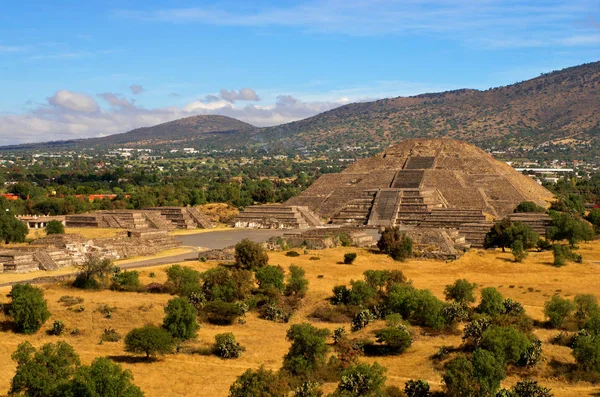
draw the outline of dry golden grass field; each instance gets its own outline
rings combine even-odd
[[[95,356],[110,356],[133,372],[135,381],[148,396],[227,396],[230,384],[248,368],[256,368],[263,364],[270,369],[278,369],[289,346],[284,334],[291,324],[281,324],[260,319],[249,313],[246,323],[226,327],[203,324],[193,345],[198,347],[212,345],[216,333],[232,332],[246,350],[238,360],[222,360],[216,357],[188,354],[167,355],[155,363],[135,362],[124,352],[123,341],[99,344],[100,336],[105,328],[111,327],[124,336],[130,329],[149,323],[160,324],[164,315],[163,308],[170,295],[104,291],[92,292],[75,290],[63,284],[43,285],[52,316],[37,334],[30,336],[14,334],[7,325],[9,320],[0,316],[0,354],[0,394],[8,390],[15,368],[10,356],[20,342],[28,340],[36,346],[63,339],[72,345],[81,357],[83,363],[90,363]],[[470,251],[457,261],[449,262],[413,259],[404,263],[396,262],[385,256],[354,248],[340,248],[318,251],[292,258],[280,253],[270,253],[270,263],[288,267],[293,264],[302,266],[310,283],[309,292],[301,308],[292,318],[291,323],[304,322],[317,305],[324,304],[333,286],[361,278],[364,271],[370,269],[401,269],[416,287],[429,289],[442,299],[444,286],[459,278],[466,278],[482,287],[496,287],[507,297],[520,301],[534,319],[543,320],[543,304],[555,293],[570,297],[582,293],[600,294],[600,242],[581,244],[582,264],[569,263],[565,268],[551,267],[552,253],[531,253],[523,263],[512,263],[510,254],[497,251]],[[405,381],[412,378],[424,378],[437,390],[441,389],[441,377],[429,358],[442,345],[460,346],[461,335],[428,336],[417,328],[413,346],[401,356],[362,358],[366,362],[376,361],[388,368],[387,384],[403,387]],[[558,330],[535,329],[543,345],[545,360],[534,370],[543,385],[552,388],[556,396],[573,396],[594,395],[600,391],[600,387],[585,383],[564,383],[549,377],[548,363],[553,359],[563,362],[573,362],[570,349],[546,343]],[[68,328],[77,327],[82,333],[78,336],[48,336],[45,331],[50,328],[54,320],[63,320]],[[165,266],[140,269],[142,283],[166,281]],[[85,311],[78,313],[68,310],[57,302],[63,294],[84,298]],[[100,303],[116,308],[111,319],[107,319],[95,310]],[[353,265],[339,265],[345,252],[358,252],[358,257]],[[384,325],[380,321],[360,331],[356,336],[373,337],[373,332]],[[203,271],[216,263],[187,262],[183,264]],[[8,288],[0,288],[0,302],[7,302]],[[315,323],[316,326],[332,329],[344,324]],[[503,382],[503,386],[510,386],[519,379],[512,375]],[[335,384],[326,384],[323,391],[330,392],[335,388]],[[320,260],[308,260],[312,256],[320,256]],[[155,278],[148,277],[151,272],[156,274]]]

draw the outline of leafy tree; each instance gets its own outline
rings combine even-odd
[[[83,366],[79,367],[72,381],[66,389],[64,395],[76,397],[80,396],[99,397],[143,397],[144,395],[140,388],[132,383],[133,376],[130,370],[123,370],[121,366],[104,357],[99,357],[94,359],[91,366]]]
[[[517,206],[514,211],[516,213],[543,213],[547,210],[533,202],[529,201],[524,201],[520,203]]]
[[[51,315],[47,308],[47,304],[44,298],[42,290],[29,284],[16,284],[12,287],[10,295],[12,300],[10,307],[9,314],[12,318],[16,328],[17,332],[28,334],[32,334],[39,330],[41,327]]]
[[[474,382],[474,370],[471,362],[467,357],[460,355],[449,362],[446,366],[445,371],[442,377],[446,391],[445,395],[450,397],[477,396],[476,382]]]
[[[232,384],[229,390],[229,397],[287,397],[288,389],[286,382],[282,378],[272,371],[268,370],[262,366],[257,370],[248,369]]]
[[[125,351],[136,354],[145,354],[147,359],[153,356],[167,354],[171,352],[173,347],[173,338],[169,332],[162,328],[151,325],[145,325],[144,327],[132,329],[125,337]]]
[[[484,241],[484,246],[487,248],[494,248],[492,247],[502,248],[503,253],[506,248],[510,247],[517,241],[521,241],[524,251],[535,247],[539,239],[539,235],[529,226],[521,222],[511,222],[507,217],[500,222],[495,224],[490,231],[486,235]]]
[[[377,363],[371,365],[364,363],[351,367],[344,371],[336,390],[332,396],[335,397],[378,397],[384,395],[384,389],[386,378],[385,374],[386,369]]]
[[[244,350],[242,346],[237,342],[233,333],[225,333],[221,334],[217,334],[215,337],[215,354],[220,357],[225,359],[234,358],[238,358]]]
[[[407,350],[412,344],[412,338],[410,334],[406,329],[398,327],[389,327],[377,331],[375,335],[378,343],[384,344],[386,354],[395,355],[400,354]]]
[[[50,220],[46,225],[45,230],[47,235],[59,234],[63,234],[66,232],[65,231],[63,223],[57,220]]]
[[[268,255],[262,244],[254,242],[246,238],[239,242],[235,247],[235,259],[236,263],[240,268],[253,270],[254,269],[266,266],[269,260]]]
[[[10,214],[3,211],[0,215],[0,240],[4,241],[6,244],[24,242],[26,237],[28,233],[28,229],[26,225],[18,219]]]
[[[524,249],[523,244],[521,240],[517,240],[512,243],[511,248],[512,253],[514,257],[515,262],[521,262],[528,256],[528,252]]]
[[[590,241],[593,237],[593,230],[589,223],[577,217],[570,214],[553,211],[549,214],[553,217],[553,225],[547,229],[547,238],[553,241],[567,240],[572,247],[582,241]]]
[[[585,211],[585,206],[584,201],[582,196],[578,194],[569,194],[568,196],[560,198],[559,200],[552,203],[550,209],[554,211],[565,212],[577,214],[583,214]]]
[[[500,387],[500,383],[505,377],[504,363],[497,358],[496,358],[494,354],[484,349],[478,349],[473,352],[472,358],[473,374],[479,387],[479,395],[486,396],[494,396]]]
[[[493,354],[495,358],[506,364],[518,364],[532,345],[528,337],[513,326],[492,326],[485,331],[482,336],[481,348],[486,350]]]
[[[111,285],[111,289],[121,291],[134,291],[138,289],[140,285],[139,276],[139,272],[134,270],[130,271],[121,271],[118,268],[113,275],[111,279],[112,283]]]
[[[553,394],[550,389],[540,386],[537,381],[533,380],[518,381],[512,389],[512,392],[518,397],[553,397]]]
[[[401,270],[368,270],[363,273],[365,280],[370,287],[377,289],[381,294],[385,290],[389,290],[390,287],[395,284],[404,284],[408,281]]]
[[[600,231],[600,208],[594,208],[596,209],[592,209],[586,217],[586,220],[590,222],[596,229],[596,231]]]
[[[414,380],[411,379],[405,383],[404,393],[408,397],[430,397],[431,395],[430,390],[430,386],[428,382],[422,379]]]
[[[217,300],[221,300],[227,302],[232,302],[245,299],[250,293],[254,286],[253,274],[250,270],[234,269],[230,270],[223,267],[216,267],[208,270],[201,274],[202,282],[202,291],[208,301]]]
[[[86,259],[83,263],[74,265],[80,271],[73,283],[73,287],[84,289],[97,289],[106,283],[107,276],[115,270],[111,260],[107,258],[102,258],[97,255],[88,255]]]
[[[600,340],[598,335],[585,335],[577,337],[573,346],[573,355],[577,363],[586,371],[595,371],[600,372]]]
[[[283,270],[280,266],[274,266],[268,265],[257,269],[255,273],[256,275],[257,282],[260,288],[264,290],[268,288],[273,288],[281,292],[285,289],[284,279],[284,275]]]
[[[169,301],[164,309],[166,315],[163,322],[163,327],[175,338],[184,341],[195,337],[198,330],[199,326],[196,320],[197,316],[197,311],[187,298],[174,298]]]
[[[500,292],[496,289],[492,287],[482,288],[481,295],[481,300],[479,305],[477,306],[476,311],[483,314],[487,314],[491,316],[499,315],[503,313],[505,309],[504,304],[504,299]]]
[[[562,326],[568,317],[572,315],[576,308],[575,304],[571,301],[567,299],[564,299],[557,295],[554,295],[551,299],[544,304],[544,313],[549,320],[549,324],[554,328],[558,328]]]
[[[574,302],[576,306],[576,317],[580,319],[584,319],[589,318],[596,314],[600,312],[600,308],[596,296],[589,294],[579,294],[574,297]]]
[[[206,316],[208,321],[213,324],[220,325],[231,325],[237,318],[243,314],[243,312],[238,304],[230,302],[225,302],[218,300],[209,302],[203,307],[202,311]]]
[[[168,280],[173,286],[175,293],[182,296],[188,296],[191,294],[200,290],[200,285],[201,273],[191,268],[178,265],[173,265],[166,269]]]
[[[420,325],[430,327],[436,329],[440,329],[447,325],[443,312],[445,305],[428,290],[421,290],[415,289],[412,285],[402,284],[396,284],[390,288],[388,295],[385,300],[385,306],[389,313],[398,313],[412,324]]]
[[[293,265],[289,267],[289,274],[286,286],[284,292],[286,296],[296,296],[302,299],[306,294],[308,290],[308,286],[309,282],[305,277],[305,271],[303,268]]]
[[[12,355],[12,359],[17,363],[17,369],[11,383],[10,394],[21,395],[32,397],[43,396],[59,397],[63,395],[63,388],[67,386],[70,379],[75,373],[80,363],[78,356],[70,345],[62,341],[55,344],[47,343],[37,350],[28,342],[21,343]]]
[[[380,251],[391,256],[394,260],[403,261],[412,256],[413,241],[406,233],[402,232],[398,226],[385,228],[377,244]]]
[[[474,291],[478,286],[469,282],[465,279],[458,279],[451,285],[446,285],[444,292],[446,300],[452,300],[462,305],[467,305],[470,303],[475,302]]]
[[[326,343],[326,339],[329,334],[328,329],[320,329],[315,327],[308,323],[294,324],[287,332],[286,339],[292,343],[289,351],[284,357],[283,368],[287,370],[294,375],[304,375],[313,372],[325,363],[326,355],[328,351],[328,347]]]

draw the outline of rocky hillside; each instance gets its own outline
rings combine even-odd
[[[552,141],[572,140],[597,141],[600,133],[600,61],[549,73],[536,78],[515,84],[483,91],[467,89],[408,97],[390,98],[372,102],[351,104],[296,122],[260,130],[254,136],[255,142],[279,146],[302,145],[320,145],[335,146],[380,142],[385,146],[406,137],[436,137],[445,136],[466,140],[484,147],[515,145],[537,145]]]

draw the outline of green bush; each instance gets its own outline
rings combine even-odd
[[[403,261],[412,256],[413,242],[411,238],[401,231],[399,227],[395,226],[396,227],[387,227],[382,233],[377,245],[381,252],[387,254],[395,260],[399,261]]]
[[[581,256],[573,252],[569,246],[561,244],[553,244],[553,254],[554,258],[553,265],[556,267],[560,267],[565,266],[567,261],[573,261],[581,263],[582,259]]]
[[[291,250],[291,251],[286,252],[285,256],[286,255],[288,257],[297,257],[301,256],[300,253],[299,253],[296,251]]]
[[[279,266],[275,266],[267,265],[267,266],[257,269],[255,273],[258,285],[259,285],[260,289],[274,288],[281,292],[285,289],[284,278],[284,274],[283,269]]]
[[[517,240],[512,243],[511,247],[511,251],[514,257],[515,262],[522,262],[528,255],[528,251],[524,249],[523,244],[520,240]]]
[[[184,341],[195,337],[199,327],[196,319],[197,317],[197,311],[187,298],[175,298],[168,301],[168,302],[164,309],[165,315],[163,322],[163,327],[175,338],[179,340]]]
[[[135,271],[122,271],[118,270],[113,274],[112,280],[111,289],[119,291],[133,291],[138,290],[140,285],[139,276],[139,272],[134,270]]]
[[[56,320],[55,322],[54,320],[51,330],[48,332],[52,335],[58,336],[62,335],[65,330],[66,327],[63,321],[59,320]]]
[[[495,358],[506,364],[511,364],[515,365],[520,364],[527,353],[528,349],[532,348],[532,343],[527,336],[514,327],[492,326],[485,331],[482,336],[481,347],[493,354]]]
[[[173,291],[177,294],[183,296],[188,296],[191,294],[200,290],[200,285],[201,273],[188,267],[177,265],[173,265],[166,269],[166,273],[168,278],[168,282],[173,285]]]
[[[115,329],[111,328],[104,328],[103,333],[100,338],[101,343],[102,342],[116,342],[120,340],[121,336]]]
[[[386,355],[397,355],[402,353],[408,349],[412,344],[412,338],[409,332],[405,329],[397,327],[390,327],[379,330],[375,334],[377,342],[384,345],[385,349],[379,349]]]
[[[222,358],[227,359],[236,358],[240,357],[244,349],[237,341],[236,343],[235,337],[233,333],[224,333],[222,334],[217,334],[215,337],[215,345],[214,350],[216,355]]]
[[[579,294],[575,296],[574,301],[576,308],[576,312],[575,314],[578,319],[586,319],[591,317],[596,314],[600,313],[600,308],[596,296],[589,294]]]
[[[524,201],[520,203],[517,206],[514,211],[516,213],[542,213],[547,212],[545,208],[540,206],[533,202],[529,201]]]
[[[476,309],[477,312],[491,316],[495,316],[499,315],[503,313],[505,309],[504,304],[504,299],[501,293],[496,289],[492,287],[488,287],[481,290],[481,300],[479,304]]]
[[[404,394],[405,392],[406,397],[430,397],[431,395],[430,390],[430,386],[428,382],[422,379],[414,380],[411,379],[405,383]]]
[[[385,301],[385,305],[388,313],[398,313],[412,324],[424,326],[436,329],[440,329],[447,325],[444,315],[444,303],[436,297],[428,290],[419,290],[407,284],[396,284],[391,287]]]
[[[0,241],[4,241],[6,244],[13,243],[18,243],[25,242],[28,233],[28,229],[26,225],[21,221],[14,216],[7,212],[6,213],[3,208],[0,214]]]
[[[110,259],[101,257],[96,255],[89,255],[83,263],[75,265],[79,272],[73,284],[74,287],[82,289],[98,289],[103,288],[106,284],[108,275],[114,272],[114,267]]]
[[[171,353],[174,343],[173,338],[169,332],[162,328],[151,325],[147,325],[143,327],[133,329],[125,336],[125,351],[136,354],[145,354],[146,358],[148,359],[155,356]]]
[[[577,337],[573,346],[573,355],[577,363],[586,371],[595,371],[600,372],[600,338],[596,335],[585,335]]]
[[[231,325],[237,318],[243,314],[243,313],[239,306],[235,303],[227,302],[216,300],[207,303],[203,308],[203,312],[210,323],[218,325]]]
[[[46,225],[45,230],[47,235],[62,234],[66,233],[65,232],[64,226],[62,222],[57,220],[50,220]]]
[[[262,244],[254,242],[248,239],[244,239],[235,245],[235,261],[239,268],[253,270],[268,265],[268,256],[266,251],[263,247]]]
[[[229,397],[285,397],[288,393],[288,389],[287,384],[283,378],[272,371],[267,370],[262,366],[257,370],[248,369],[240,376],[236,380],[230,387],[229,392]]]
[[[42,290],[29,284],[17,284],[12,287],[10,294],[12,300],[8,314],[12,317],[17,332],[27,334],[32,334],[39,330],[51,315],[47,308],[47,304],[44,298]]]
[[[445,395],[449,397],[478,396],[494,396],[505,376],[504,369],[504,364],[500,361],[490,352],[482,349],[476,349],[471,359],[464,356],[459,356],[449,362],[446,366],[443,378],[446,389]]]
[[[544,314],[549,318],[548,322],[552,327],[556,328],[560,328],[568,318],[572,315],[576,308],[575,304],[571,301],[567,299],[564,299],[557,295],[554,295],[550,300],[545,303],[544,308]]]
[[[525,380],[523,381],[518,381],[512,389],[512,391],[516,397],[552,397],[554,396],[550,389],[540,386],[537,381],[533,380]]]
[[[355,253],[346,253],[344,256],[344,261],[343,259],[344,264],[352,264],[355,260],[357,256],[357,254]]]
[[[478,285],[469,282],[465,279],[458,279],[451,285],[446,285],[444,292],[445,298],[447,301],[452,300],[458,303],[463,305],[467,305],[470,303],[475,302],[474,292]]]
[[[377,397],[384,396],[384,390],[386,379],[385,373],[386,369],[377,363],[371,365],[364,363],[349,368],[342,373],[341,379],[336,389],[331,397]]]
[[[484,241],[484,248],[502,248],[504,253],[505,248],[511,247],[516,241],[520,241],[524,250],[534,248],[539,240],[539,235],[529,226],[521,222],[511,222],[507,217],[500,222],[495,224],[490,231],[486,235]]]
[[[551,211],[550,214],[553,219],[553,226],[547,229],[546,235],[549,240],[556,241],[567,240],[572,247],[582,241],[590,241],[593,237],[594,233],[590,224],[576,216],[566,213]]]
[[[304,298],[308,290],[308,286],[309,282],[305,277],[305,270],[300,267],[293,265],[289,267],[289,274],[286,286],[284,292],[286,296],[295,296],[299,298]]]
[[[253,274],[250,270],[234,269],[229,270],[223,267],[217,267],[208,270],[201,274],[202,281],[202,292],[208,301],[216,300],[220,300],[228,302],[232,302],[246,299],[250,294],[254,286]]]
[[[315,371],[324,365],[328,349],[326,342],[329,332],[327,329],[320,329],[315,327],[308,323],[294,324],[287,332],[286,339],[291,342],[290,350],[284,357],[283,368],[294,375],[306,375]]]

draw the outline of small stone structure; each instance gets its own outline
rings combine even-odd
[[[73,227],[117,228],[138,230],[153,229],[171,230],[176,229],[212,228],[215,225],[207,217],[194,208],[190,207],[158,207],[141,210],[120,210],[102,211],[93,213],[70,215],[66,216],[66,226]]]
[[[270,205],[248,206],[245,211],[239,214],[235,221],[235,227],[259,228],[264,229],[304,229],[312,227],[322,226],[322,222],[314,213],[304,206],[290,206],[271,204]]]
[[[38,263],[34,259],[33,254],[28,252],[16,250],[4,250],[0,252],[0,271],[7,273],[24,273],[39,270]]]
[[[60,221],[64,226],[66,222],[65,220],[65,216],[39,216],[35,215],[33,216],[18,216],[18,219],[27,225],[28,229],[44,229],[50,221]]]

